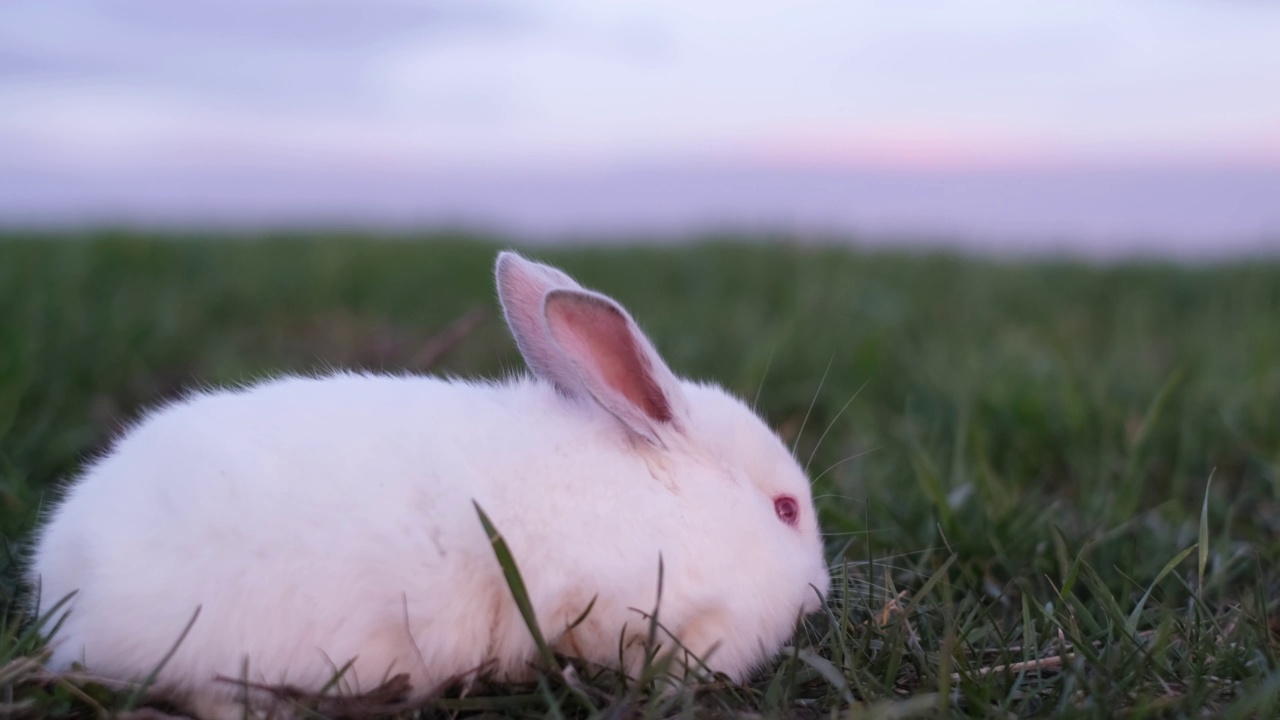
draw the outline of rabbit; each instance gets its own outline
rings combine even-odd
[[[623,307],[549,266],[503,251],[494,269],[502,314],[532,374],[494,381],[336,371],[319,377],[284,376],[238,387],[199,390],[147,413],[71,483],[36,535],[30,571],[36,612],[62,615],[51,641],[50,668],[62,672],[77,662],[98,677],[127,682],[154,675],[153,690],[204,718],[228,718],[271,705],[262,683],[320,691],[348,661],[343,686],[368,689],[395,675],[406,674],[418,699],[460,679],[529,680],[539,653],[476,510],[483,509],[510,548],[545,640],[557,653],[634,674],[642,665],[650,612],[657,606],[666,649],[679,648],[687,663],[743,681],[783,648],[800,618],[821,608],[830,581],[808,479],[785,445],[748,406],[718,386],[677,378]]]

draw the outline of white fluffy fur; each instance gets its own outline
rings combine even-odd
[[[679,415],[658,444],[645,440],[587,394],[565,396],[544,379],[525,378],[497,384],[343,373],[321,378],[284,377],[245,388],[198,393],[150,413],[74,483],[39,535],[32,572],[42,612],[74,591],[68,615],[53,643],[56,670],[81,661],[96,674],[124,680],[149,674],[199,609],[199,617],[160,675],[158,686],[205,716],[238,716],[237,685],[214,681],[217,675],[254,681],[319,689],[347,660],[355,659],[347,683],[368,690],[391,674],[408,673],[417,694],[482,667],[509,678],[525,674],[536,652],[472,505],[477,501],[503,533],[523,574],[540,626],[559,651],[616,666],[620,635],[643,637],[655,601],[659,553],[666,567],[660,620],[695,654],[709,654],[710,666],[740,680],[786,642],[799,615],[815,610],[829,583],[807,480],[784,446],[748,408],[719,388],[680,380],[666,391],[680,393]],[[797,529],[778,520],[772,500],[781,492],[795,496],[802,510]],[[564,632],[595,597],[595,606],[582,626]],[[624,662],[634,670],[640,648],[632,647]]]

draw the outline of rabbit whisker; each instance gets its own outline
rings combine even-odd
[[[763,388],[767,379],[777,348],[776,343],[771,350],[751,405],[752,411],[758,411],[758,403],[762,393]]]
[[[815,502],[819,500],[832,499],[836,499],[845,500],[851,502],[864,503],[869,502],[867,498],[844,495],[836,493],[825,493],[827,494],[818,495],[814,497]]]
[[[865,380],[860,387],[856,390],[844,404],[828,424],[818,440],[804,466],[806,474],[823,442],[833,427],[849,406],[858,396],[868,383]]]
[[[832,470],[841,465],[861,457],[882,448],[878,446],[860,452],[842,459],[829,466],[810,481],[811,485],[815,483]]]
[[[834,351],[829,359],[823,374],[812,398],[792,446],[791,450],[794,457],[806,425],[824,385],[834,360]]]
[[[842,537],[857,536],[862,536],[869,535],[876,532],[882,532],[882,530],[872,528],[863,530],[839,532],[827,532],[821,533],[821,537],[829,539]]]

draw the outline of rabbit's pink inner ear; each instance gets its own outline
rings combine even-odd
[[[565,354],[590,377],[584,378],[586,386],[599,402],[625,422],[631,424],[631,413],[623,410],[627,406],[636,410],[651,422],[668,423],[674,419],[671,403],[656,375],[655,362],[662,362],[651,354],[646,342],[624,311],[607,299],[580,292],[553,292],[547,296],[545,311],[551,333]],[[638,433],[650,435],[649,428],[633,427]],[[622,403],[614,402],[616,396]]]

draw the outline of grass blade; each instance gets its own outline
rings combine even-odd
[[[197,606],[191,618],[180,634],[178,638],[143,682],[135,688],[126,701],[126,708],[135,707],[142,698],[157,680],[159,675],[184,641],[200,615],[201,606]]]
[[[1208,515],[1210,492],[1214,471],[1211,471],[1206,483],[1199,523],[1198,546],[1197,591],[1198,596],[1203,592],[1205,571],[1207,567],[1209,548]]]
[[[524,583],[514,558],[505,540],[478,503],[473,501],[478,517],[488,537],[509,589],[520,613],[534,641],[541,659],[548,669],[558,668],[555,655],[546,642],[536,618]]]
[[[1126,633],[1130,636],[1135,636],[1142,612],[1148,599],[1156,586],[1179,564],[1198,547],[1194,545],[1185,549],[1167,563],[1149,585],[1128,618],[1125,624]]]

